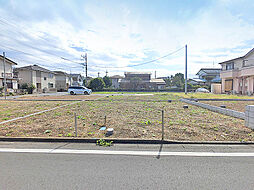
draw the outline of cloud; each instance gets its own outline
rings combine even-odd
[[[244,55],[253,47],[254,37],[254,17],[251,13],[252,9],[245,6],[252,3],[246,1],[242,2],[222,0],[207,4],[194,7],[190,4],[186,5],[175,3],[176,10],[170,16],[158,9],[153,8],[149,15],[143,9],[153,2],[150,1],[139,8],[139,3],[134,5],[123,1],[109,1],[105,2],[97,1],[46,1],[40,2],[28,0],[24,1],[9,1],[0,11],[0,37],[1,41],[0,50],[6,51],[10,58],[18,60],[19,66],[35,63],[39,63],[55,70],[59,68],[66,71],[79,72],[83,73],[82,68],[78,63],[82,62],[80,54],[88,53],[89,76],[97,76],[98,72],[104,73],[108,69],[109,75],[118,74],[123,75],[123,71],[157,71],[157,76],[167,76],[180,72],[184,73],[184,50],[173,55],[144,66],[134,67],[125,66],[141,63],[158,58],[188,44],[188,55],[189,75],[193,76],[202,67],[212,67],[222,61]],[[160,9],[165,1],[159,1]],[[71,62],[61,59],[61,57],[68,58]],[[22,54],[23,51],[32,55]],[[22,51],[21,53],[10,49]],[[201,1],[195,1],[195,5]]]

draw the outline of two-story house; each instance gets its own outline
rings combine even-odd
[[[166,84],[164,80],[162,79],[152,79],[151,77],[151,73],[147,72],[126,72],[124,73],[125,77],[120,81],[120,87],[121,89],[130,90],[161,90],[165,88]]]
[[[71,85],[74,86],[83,86],[83,83],[85,78],[80,74],[70,74],[72,81]]]
[[[64,72],[60,71],[54,71],[55,75],[55,80],[56,78],[55,84],[55,88],[56,86],[57,91],[67,91],[69,86],[72,84],[72,79],[70,75]]]
[[[222,93],[225,93],[230,92],[236,94],[244,94],[249,95],[253,94],[254,90],[254,48],[251,50],[245,55],[244,56],[229,60],[219,63],[221,65],[222,69],[220,76],[222,80]]]
[[[17,63],[7,58],[5,58],[5,69],[6,83],[7,89],[17,89],[18,87],[18,79],[14,76],[13,71],[13,66],[17,65]],[[3,87],[4,87],[4,64],[3,62],[4,58],[1,54],[0,56],[0,88]]]
[[[31,66],[27,66],[16,68],[15,69],[15,73],[20,79],[18,83],[19,86],[26,83],[28,84],[32,84],[36,87],[35,91],[39,93],[44,92],[52,92],[56,91],[55,80],[55,74],[54,72],[44,68],[37,65],[29,65]]]

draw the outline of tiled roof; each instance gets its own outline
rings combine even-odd
[[[31,70],[44,72],[56,74],[54,72],[44,68],[37,65],[30,65],[28,66],[27,66],[16,68],[16,70]]]

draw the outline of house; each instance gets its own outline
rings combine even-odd
[[[122,79],[125,77],[118,75],[113,75],[115,76],[111,76],[110,78],[112,82],[112,87],[115,89],[119,89],[120,85],[121,78]]]
[[[17,63],[5,57],[5,67],[6,85],[7,89],[17,89],[18,87],[18,78],[14,76],[13,71],[13,66],[17,65]],[[4,64],[3,62],[4,58],[1,54],[0,57],[0,88],[4,87]]]
[[[166,84],[164,80],[162,79],[151,79],[151,73],[145,72],[124,72],[125,76],[120,82],[120,87],[121,89],[130,90],[161,90],[165,88]]]
[[[243,56],[233,59],[229,60],[219,63],[221,65],[222,69],[220,76],[222,80],[222,93],[226,93],[231,92],[229,93],[237,94],[252,95],[254,91],[254,47],[253,49]]]
[[[219,68],[201,68],[196,75],[198,76],[198,79],[192,79],[195,80],[200,85],[204,84],[210,86],[212,82],[213,83],[219,83],[221,82],[220,75],[221,69]]]
[[[72,82],[72,79],[69,74],[66,73],[61,71],[54,71],[55,75],[55,87],[57,90],[58,91],[67,91]]]
[[[23,84],[27,83],[28,84],[32,84],[36,87],[35,91],[39,93],[44,92],[54,92],[56,91],[55,80],[55,74],[54,72],[44,68],[37,65],[29,65],[31,66],[26,66],[17,68],[16,67],[14,71],[16,75],[20,78],[21,78],[18,83],[19,87]]]
[[[71,85],[74,86],[83,86],[83,82],[85,78],[80,74],[70,74],[71,80],[72,81]]]

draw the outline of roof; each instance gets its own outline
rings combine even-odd
[[[149,72],[126,72],[123,74],[127,75],[126,74],[130,75],[128,74],[146,74],[147,76],[147,74],[151,75],[151,73]]]
[[[248,53],[243,56],[236,58],[232,59],[219,63],[220,64],[226,63],[229,62],[234,61],[238,59],[242,59],[247,57],[254,52],[254,48],[252,49],[248,52]]]
[[[56,74],[54,72],[44,68],[37,65],[30,65],[28,66],[27,66],[16,68],[16,70],[31,70],[44,72]]]
[[[61,71],[54,71],[54,73],[60,75],[64,75],[68,76],[69,75],[65,72]]]
[[[159,84],[163,84],[163,85],[167,83],[162,79],[151,79],[150,82],[153,83]]]
[[[201,68],[196,75],[198,75],[203,72],[204,73],[209,75],[210,73],[210,75],[219,74],[221,72],[221,68]]]
[[[75,77],[81,76],[81,74],[70,74],[70,76]]]
[[[109,78],[116,79],[120,79],[125,77],[118,75],[114,75]]]
[[[215,78],[211,80],[212,81],[210,82],[217,83],[221,82],[221,78],[218,76],[215,77]]]
[[[187,79],[190,80],[197,82],[206,82],[206,80],[205,79],[194,78],[192,79]]]
[[[6,60],[12,63],[13,64],[17,65],[17,63],[5,57],[5,61]],[[1,54],[0,57],[1,58],[3,59],[4,58]]]

